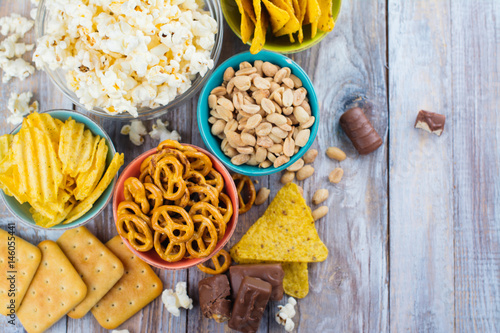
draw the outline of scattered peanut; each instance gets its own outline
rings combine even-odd
[[[298,160],[286,169],[289,171],[295,172],[301,169],[304,165],[304,161],[302,158]]]
[[[253,65],[248,62],[242,62],[238,68],[226,68],[221,86],[212,89],[208,102],[210,109],[210,117],[211,131],[213,135],[223,140],[222,151],[237,165],[245,164],[254,165],[264,168],[272,166],[278,167],[289,162],[290,158],[306,145],[311,135],[310,127],[315,123],[307,97],[307,92],[299,78],[291,74],[291,69],[287,67],[281,68],[269,62],[255,61]],[[301,158],[292,169],[297,170],[301,169],[305,163]]]
[[[326,154],[329,158],[334,159],[338,161],[342,161],[345,160],[346,156],[346,154],[340,149],[336,147],[330,147],[326,150]]]
[[[268,188],[264,187],[263,187],[261,188],[260,188],[257,194],[254,204],[256,205],[260,205],[266,202],[270,194],[270,190]]]
[[[287,184],[291,182],[292,182],[295,177],[295,173],[290,171],[285,171],[282,176],[280,182],[283,184]]]
[[[312,214],[314,221],[316,221],[320,219],[325,216],[328,212],[328,210],[329,210],[327,206],[321,206],[313,211]]]
[[[311,165],[306,165],[299,170],[298,169],[296,176],[297,180],[301,181],[308,178],[312,176],[315,170],[314,169]]]
[[[329,195],[329,191],[326,189],[318,189],[314,194],[312,200],[313,204],[317,205],[323,202],[327,199]]]
[[[335,184],[340,182],[343,176],[344,171],[343,170],[342,168],[335,168],[329,175],[329,180],[331,183],[335,183]]]
[[[305,163],[306,164],[310,164],[314,162],[318,154],[318,152],[316,149],[312,149],[308,151],[303,155],[303,159]]]

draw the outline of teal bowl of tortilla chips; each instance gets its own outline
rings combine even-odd
[[[227,23],[236,35],[245,43],[251,45],[250,51],[255,54],[262,49],[288,54],[303,51],[319,43],[334,27],[340,12],[341,0],[221,0],[222,10]]]

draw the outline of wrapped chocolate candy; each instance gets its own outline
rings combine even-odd
[[[362,155],[369,154],[381,146],[383,142],[381,138],[368,119],[361,108],[357,107],[347,110],[340,118],[340,125],[353,144],[357,151]]]

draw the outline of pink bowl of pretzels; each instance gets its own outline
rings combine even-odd
[[[220,161],[204,149],[190,144],[182,144],[168,139],[155,148],[147,151],[136,158],[123,170],[114,189],[113,206],[113,213],[117,231],[131,251],[147,263],[158,268],[172,270],[184,269],[198,265],[208,260],[222,249],[232,236],[237,224],[239,206],[237,190],[230,174]],[[228,264],[231,258],[224,257]]]

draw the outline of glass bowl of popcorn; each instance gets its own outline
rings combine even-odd
[[[140,117],[145,119],[157,117],[194,96],[204,84],[214,69],[221,51],[223,36],[223,22],[220,4],[218,0],[180,0],[164,1],[118,0],[91,0],[84,2],[41,0],[35,23],[37,45],[33,58],[37,68],[44,70],[60,90],[77,105],[99,116],[117,118],[123,120]]]

